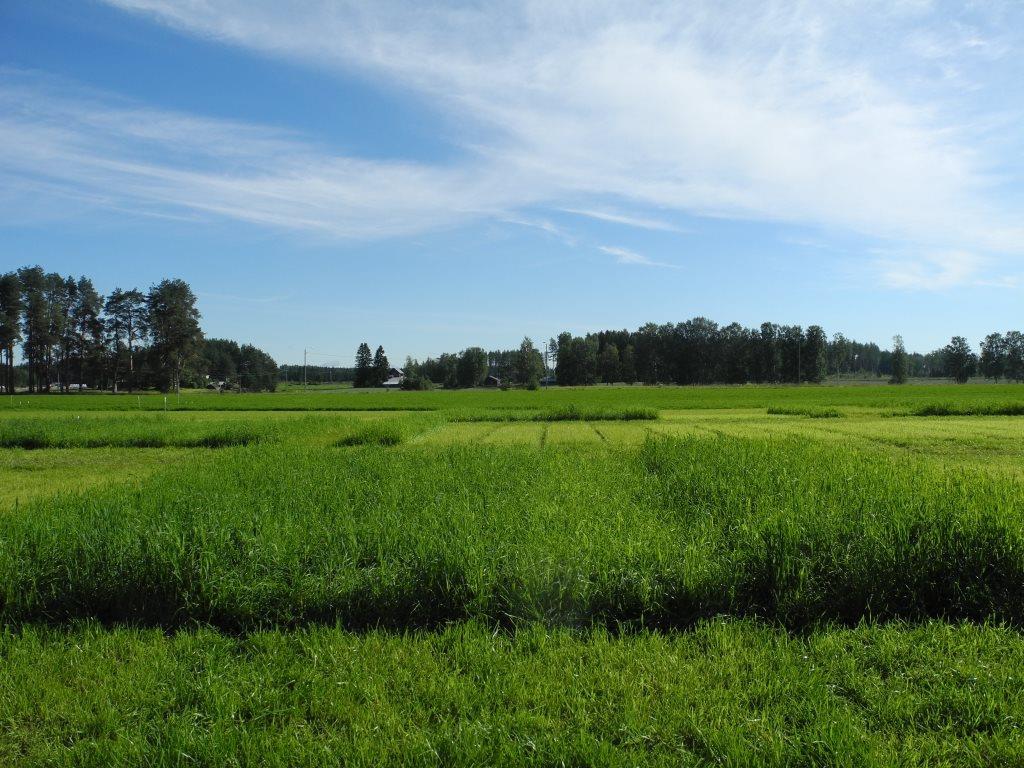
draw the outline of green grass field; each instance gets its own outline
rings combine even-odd
[[[609,388],[528,391],[224,394],[163,395],[13,396],[0,409],[0,765],[1019,765],[1024,759],[1024,386]]]

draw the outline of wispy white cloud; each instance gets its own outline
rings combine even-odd
[[[939,106],[906,93],[929,73],[920,66],[904,77],[909,58],[893,61],[891,40],[901,33],[922,29],[972,40],[1005,31],[1007,18],[1023,20],[1010,6],[977,19],[979,30],[963,35],[964,23],[947,9],[919,3],[739,3],[601,2],[584,6],[536,1],[496,5],[384,3],[291,3],[220,0],[185,5],[167,0],[110,0],[184,30],[284,56],[369,71],[433,95],[449,108],[491,130],[480,135],[485,152],[523,169],[543,185],[698,213],[824,223],[884,237],[921,240],[944,246],[968,239],[982,247],[1019,249],[1020,226],[986,192],[992,171],[976,148],[978,139]],[[979,47],[964,43],[962,57]],[[987,19],[999,29],[980,29]]]
[[[835,246],[823,239],[811,237],[791,236],[785,236],[781,238],[782,242],[802,248],[822,250],[834,250]]]
[[[514,216],[506,216],[501,219],[503,222],[517,225],[539,230],[552,236],[571,246],[577,245],[578,241],[577,237],[563,228],[546,219],[530,218]]]
[[[69,123],[25,115],[1,140],[26,140],[43,168],[71,159],[68,172],[50,171],[52,181],[105,191],[123,205],[194,210],[272,225],[316,229],[342,236],[371,237],[406,233],[544,206],[632,226],[661,229],[662,219],[645,211],[777,221],[863,234],[905,246],[908,252],[1024,253],[1024,192],[1017,121],[1024,70],[1019,57],[1004,55],[1024,42],[1024,7],[1011,1],[969,5],[890,0],[741,3],[602,0],[585,3],[536,1],[492,4],[257,0],[107,0],[113,4],[194,35],[328,68],[357,72],[419,93],[458,124],[465,139],[463,160],[446,166],[375,162],[340,156],[267,129],[198,120],[198,130],[181,130],[184,117],[138,111],[75,115]],[[135,158],[120,142],[154,150]]]
[[[1014,288],[1020,284],[1018,277],[1010,275],[993,277],[987,276],[988,259],[976,253],[955,250],[917,255],[901,253],[888,253],[875,260],[874,265],[883,286],[894,289],[913,291],[940,291],[967,286]]]
[[[47,206],[62,211],[114,210],[167,218],[224,218],[341,238],[369,238],[410,234],[498,214],[531,200],[529,188],[518,182],[515,171],[482,170],[471,163],[444,166],[368,160],[336,154],[302,137],[262,126],[199,117],[141,107],[99,93],[80,98],[65,85],[32,74],[7,70],[0,73],[0,185],[8,197],[32,196],[32,210],[41,218]]]
[[[634,216],[606,210],[581,209],[577,208],[561,208],[563,212],[574,214],[594,219],[642,229],[682,233],[688,230],[658,219]]]
[[[616,257],[616,261],[621,264],[635,265],[676,269],[681,269],[679,265],[663,262],[651,260],[650,258],[631,250],[619,247],[611,246],[598,246],[599,250],[605,253]]]

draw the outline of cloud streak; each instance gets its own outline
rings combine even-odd
[[[651,260],[650,258],[631,250],[614,246],[598,246],[599,250],[610,255],[615,256],[617,263],[629,265],[634,265],[675,269],[681,269],[679,265],[663,262]]]
[[[672,233],[677,228],[647,211],[792,223],[867,235],[921,254],[941,252],[1024,253],[1022,169],[1004,159],[1023,154],[1013,114],[992,112],[993,96],[1019,86],[1024,70],[1010,52],[1023,42],[1024,12],[1018,4],[995,2],[963,11],[941,2],[742,2],[524,2],[501,4],[346,2],[107,0],[111,4],[196,36],[339,71],[356,72],[423,95],[461,129],[463,157],[447,166],[343,158],[300,138],[261,128],[130,108],[93,110],[42,99],[43,113],[4,118],[0,141],[26,141],[38,178],[127,206],[174,214],[183,210],[344,237],[384,237],[457,225],[482,217],[522,220],[515,212],[542,207],[627,226]],[[10,174],[31,174],[8,150],[0,158]]]
[[[1017,288],[1020,279],[1012,275],[1004,275],[992,278],[985,276],[989,259],[974,252],[954,250],[922,254],[886,253],[875,260],[874,266],[884,287],[906,291],[943,291],[966,286],[1002,288]]]
[[[498,214],[531,199],[512,170],[499,174],[468,164],[442,167],[405,162],[373,161],[335,154],[298,136],[262,126],[195,117],[128,104],[102,94],[79,98],[60,84],[29,73],[7,71],[0,74],[0,179],[7,194],[16,199],[22,192],[59,209],[131,211],[141,215],[185,219],[221,218],[339,238],[373,238],[412,234]]]
[[[688,230],[658,219],[632,216],[611,211],[573,208],[561,208],[563,212],[611,223],[620,224],[631,227],[649,230],[682,233]]]

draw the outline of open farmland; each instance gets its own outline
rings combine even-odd
[[[5,396],[0,407],[0,763],[33,765],[340,764],[706,765],[1006,765],[1024,762],[1024,424],[1024,386],[608,388],[461,392],[142,396]]]

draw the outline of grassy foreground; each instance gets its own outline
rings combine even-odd
[[[163,397],[82,396],[2,399],[0,413],[0,765],[1024,765],[1024,417],[1024,387],[616,388],[522,392],[189,395],[163,409]]]
[[[1019,765],[1024,758],[1024,641],[1016,631],[965,625],[863,627],[796,638],[755,624],[718,621],[684,634],[614,637],[602,632],[573,633],[528,627],[510,637],[472,623],[433,633],[356,635],[325,628],[231,638],[206,629],[173,634],[89,626],[58,631],[29,628],[0,636],[0,761],[5,764],[119,766],[242,765],[421,765],[766,766]]]

